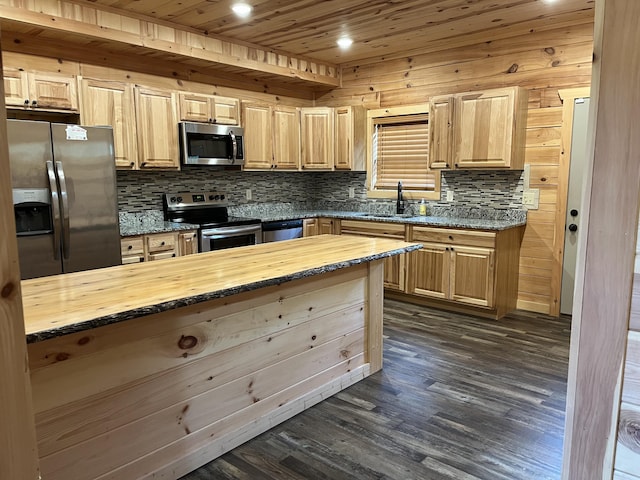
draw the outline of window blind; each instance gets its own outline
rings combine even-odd
[[[396,188],[400,180],[404,189],[434,191],[437,187],[436,181],[437,175],[428,168],[428,149],[429,135],[427,114],[417,114],[394,117],[385,117],[375,118],[374,122],[375,127],[373,140],[374,180],[373,188],[383,190]]]

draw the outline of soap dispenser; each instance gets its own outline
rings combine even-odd
[[[427,212],[427,206],[423,197],[419,205],[419,215],[422,216],[426,216]]]

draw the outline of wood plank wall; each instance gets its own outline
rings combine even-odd
[[[424,54],[416,52],[398,58],[382,58],[375,61],[343,66],[343,87],[316,99],[316,105],[364,105],[369,108],[376,108],[423,103],[433,95],[497,88],[509,85],[519,85],[529,90],[529,106],[526,163],[531,165],[530,188],[540,188],[540,203],[538,211],[530,211],[521,249],[518,307],[537,312],[558,314],[560,295],[558,273],[557,249],[563,246],[557,241],[565,226],[556,222],[557,210],[564,209],[565,189],[559,182],[562,157],[562,103],[558,94],[559,89],[589,86],[591,77],[593,22],[582,19],[573,24],[554,29],[492,41],[489,36],[485,42],[474,45]]]

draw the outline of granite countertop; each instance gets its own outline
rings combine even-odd
[[[147,262],[25,280],[21,282],[26,335],[28,344],[190,305],[328,272],[419,249],[422,245],[393,239],[332,235],[323,235],[289,240],[285,249],[282,242],[261,244],[167,259],[160,262]]]
[[[474,218],[438,216],[420,216],[400,214],[388,214],[357,212],[313,211],[292,211],[284,213],[263,214],[260,217],[263,222],[272,221],[321,217],[341,219],[370,221],[409,224],[427,226],[490,230],[503,230],[520,226],[526,225],[526,218],[490,219],[486,218]]]
[[[122,211],[119,215],[120,233],[120,237],[126,237],[157,233],[164,233],[185,230],[196,230],[200,227],[195,224],[172,222],[164,221],[163,211],[150,211],[141,213],[124,213]]]
[[[397,223],[439,227],[492,230],[503,230],[526,225],[526,212],[522,210],[498,210],[467,207],[442,208],[434,209],[433,214],[426,216],[418,216],[412,213],[398,214],[387,211],[379,211],[367,212],[320,208],[303,208],[290,204],[263,204],[259,203],[229,207],[229,213],[233,216],[259,219],[263,222],[323,217],[341,219]],[[139,213],[120,213],[120,232],[122,237],[185,230],[198,230],[198,225],[185,223],[165,222],[162,211],[151,210]]]

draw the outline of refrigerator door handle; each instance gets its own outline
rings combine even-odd
[[[62,246],[64,259],[69,259],[70,243],[69,209],[68,200],[68,194],[66,184],[66,180],[63,167],[62,162],[58,161],[56,163],[56,171],[60,187],[60,194],[62,206],[63,237]]]
[[[50,190],[53,219],[54,258],[55,260],[59,260],[61,242],[60,221],[61,220],[59,199],[57,183],[52,161],[46,161],[46,166]]]

